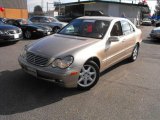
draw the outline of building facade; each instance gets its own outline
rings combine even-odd
[[[125,17],[131,20],[135,25],[139,25],[140,21],[144,18],[142,18],[142,14],[143,12],[149,14],[149,7],[147,5],[143,5],[132,3],[125,3],[121,1],[122,2],[112,1],[102,1],[94,0],[90,1],[80,2],[69,3],[57,5],[55,6],[58,7],[60,6],[61,8],[64,7],[64,12],[60,14],[69,15],[71,14],[77,16],[82,16],[87,15],[84,13],[90,12],[94,12],[94,13],[98,12],[102,12],[105,16],[122,17]]]
[[[9,18],[15,19],[18,18],[28,18],[27,2],[27,1],[28,0],[0,0],[0,7],[3,7],[4,9],[4,11],[0,11],[0,17]]]

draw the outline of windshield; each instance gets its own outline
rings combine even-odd
[[[83,37],[87,37],[92,38],[101,39],[103,38],[105,34],[108,29],[110,22],[108,21],[100,20],[84,19],[76,19],[60,31],[59,34],[70,35]]]

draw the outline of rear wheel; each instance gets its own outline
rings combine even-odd
[[[25,38],[30,39],[31,39],[32,35],[30,31],[26,30],[28,31],[25,31],[24,36]]]
[[[98,82],[99,78],[99,69],[98,65],[94,62],[92,61],[90,61],[86,63],[82,68],[80,72],[79,78],[78,81],[78,88],[83,90],[87,90],[91,88]]]
[[[139,47],[138,44],[136,44],[133,50],[131,57],[130,56],[130,61],[132,61],[132,62],[136,60],[138,56],[139,51]]]

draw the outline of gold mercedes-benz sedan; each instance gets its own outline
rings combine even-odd
[[[74,87],[87,90],[95,85],[99,79],[99,74],[106,69],[111,66],[127,58],[134,62],[137,58],[140,45],[142,39],[142,35],[141,30],[135,27],[133,23],[128,20],[124,18],[108,17],[96,17],[84,17],[78,18],[74,20],[69,24],[62,29],[57,33],[53,35],[43,38],[35,42],[25,46],[19,58],[19,62],[23,70],[28,73],[38,78],[45,80],[54,82],[69,88]]]

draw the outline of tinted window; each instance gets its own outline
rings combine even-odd
[[[19,26],[20,25],[18,21],[12,20],[8,20],[7,23],[8,24],[16,26]]]
[[[111,31],[111,36],[119,36],[123,35],[122,30],[121,23],[120,22],[116,22],[113,27]]]
[[[110,22],[108,21],[98,20],[82,19],[76,19],[59,32],[59,34],[71,35],[75,36],[88,37],[100,39],[104,37],[105,34],[108,29]]]

